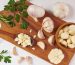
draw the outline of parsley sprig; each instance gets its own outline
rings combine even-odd
[[[8,17],[1,15],[0,14],[0,19],[1,21],[5,21],[7,23],[12,27],[14,27],[16,25],[14,21],[14,18],[16,22],[19,22],[21,18],[22,20],[22,22],[20,27],[23,29],[27,29],[28,25],[28,24],[24,18],[25,16],[25,18],[29,16],[28,15],[27,11],[28,5],[26,4],[26,0],[20,0],[16,2],[14,1],[16,0],[9,0],[8,4],[5,6],[4,10],[10,11],[15,15],[11,16],[13,15],[8,15]],[[17,12],[19,13],[14,13]]]
[[[11,56],[5,56],[3,55],[9,52],[6,50],[2,50],[0,53],[0,63],[2,60],[6,63],[11,63]]]

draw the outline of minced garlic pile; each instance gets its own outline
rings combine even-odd
[[[58,64],[64,59],[64,55],[62,51],[60,49],[54,48],[56,49],[52,49],[48,55],[48,58],[51,63]]]
[[[65,27],[59,31],[59,42],[63,45],[70,48],[75,48],[75,25],[70,25]]]
[[[31,37],[26,34],[21,33],[17,35],[19,36],[15,38],[15,41],[19,42],[17,43],[23,46],[24,47],[28,46],[32,46],[31,39]]]

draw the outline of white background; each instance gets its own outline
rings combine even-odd
[[[37,5],[41,6],[47,10],[50,11],[52,11],[52,7],[53,7],[55,3],[60,2],[65,2],[66,3],[71,7],[70,10],[71,11],[70,16],[69,16],[63,20],[66,20],[68,22],[75,22],[75,0],[31,0],[31,2]],[[0,65],[26,65],[28,64],[24,62],[24,64],[19,64],[17,63],[17,59],[22,56],[31,56],[33,59],[33,65],[52,65],[43,60],[25,51],[17,47],[18,53],[19,51],[19,56],[16,57],[12,55],[12,53],[9,54],[12,56],[14,60],[13,60],[12,64],[6,64],[2,62],[1,64],[0,62]],[[14,46],[13,44],[12,46],[12,44],[8,42],[3,40],[3,39],[0,38],[0,50],[5,49],[6,49],[10,51],[11,51]],[[3,7],[6,3],[7,5],[8,0],[0,0],[0,11],[3,10]],[[75,56],[74,56],[69,65],[75,65]],[[11,50],[9,50],[9,49],[10,49]]]

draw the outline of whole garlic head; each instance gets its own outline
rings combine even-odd
[[[59,64],[64,58],[64,54],[63,54],[62,50],[55,48],[56,49],[52,49],[48,55],[48,57],[49,61],[55,64]]]
[[[69,15],[70,10],[68,5],[64,3],[56,3],[56,4],[53,8],[53,13],[55,16],[60,18],[64,18]]]
[[[38,18],[43,17],[45,14],[45,10],[39,6],[35,5],[30,5],[27,10],[27,11],[29,15],[30,16]]]
[[[42,24],[42,28],[47,32],[49,33],[53,32],[54,28],[54,24],[52,19],[49,17],[45,17]]]

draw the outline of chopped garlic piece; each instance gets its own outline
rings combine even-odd
[[[30,32],[31,34],[32,30],[31,28],[29,32]]]
[[[34,39],[38,36],[35,35],[33,35],[33,39]]]
[[[0,30],[2,26],[0,22]]]
[[[17,35],[19,36],[15,38],[15,41],[19,42],[17,43],[20,44],[24,47],[28,46],[32,46],[31,39],[31,37],[26,34],[21,33]]]
[[[64,54],[63,54],[62,50],[55,48],[56,49],[52,49],[48,55],[48,57],[49,61],[55,64],[59,64],[64,58]]]
[[[45,48],[45,43],[41,41],[37,42],[37,44],[40,48],[44,50]]]

